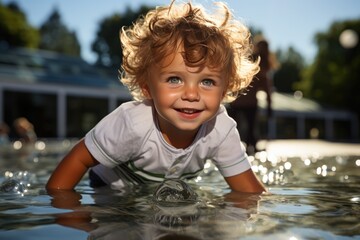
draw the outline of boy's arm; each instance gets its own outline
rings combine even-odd
[[[83,176],[89,168],[94,166],[98,164],[98,162],[90,153],[85,145],[83,138],[79,143],[77,143],[71,151],[65,157],[59,164],[52,174],[47,183],[46,189],[59,189],[68,190],[73,189]]]
[[[229,177],[225,177],[225,179],[228,184],[233,191],[241,192],[246,193],[259,193],[266,192],[266,190],[262,183],[258,180],[256,176],[253,172],[252,169],[250,169],[246,171],[237,175],[236,175]]]

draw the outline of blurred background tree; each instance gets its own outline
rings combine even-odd
[[[318,51],[313,63],[304,71],[301,81],[295,86],[299,89],[302,90],[305,96],[316,100],[320,103],[354,111],[360,114],[360,96],[359,92],[360,88],[360,48],[358,40],[360,32],[360,19],[352,20],[338,22],[334,22],[330,27],[327,32],[319,33],[315,36],[315,40],[318,47]]]
[[[28,22],[25,14],[16,3],[12,2],[7,5],[2,5],[0,1],[0,44],[5,46],[16,47],[37,48],[39,41],[39,34],[37,29],[31,26]]]
[[[295,83],[301,82],[301,73],[304,69],[305,66],[304,59],[300,53],[296,51],[293,47],[289,47],[286,51],[280,49],[276,51],[276,57],[279,64],[279,68],[274,74],[273,78],[274,84],[276,91],[280,92],[289,93],[293,93],[296,89]]]
[[[103,19],[100,23],[96,37],[96,38],[92,44],[92,49],[97,55],[97,59],[95,64],[99,67],[107,69],[112,73],[117,72],[120,66],[122,58],[122,54],[119,35],[120,29],[124,26],[131,26],[136,19],[140,16],[146,14],[151,8],[146,6],[142,6],[136,11],[134,11],[129,8],[126,9],[123,14],[117,13]]]
[[[39,49],[47,50],[56,52],[68,55],[80,57],[81,52],[81,48],[75,32],[71,31],[62,23],[60,14],[57,9],[54,9],[47,20],[42,24],[39,31],[40,33],[40,40]]]
[[[279,66],[273,77],[275,89],[280,92],[291,93],[298,90],[302,91],[304,96],[315,100],[323,104],[354,111],[360,114],[360,96],[357,92],[360,88],[360,59],[358,39],[360,32],[360,19],[335,22],[329,27],[327,32],[316,33],[315,40],[318,50],[314,61],[306,64],[300,52],[291,47],[285,50],[281,49],[276,49],[276,55]],[[59,12],[55,9],[41,26],[39,30],[31,26],[26,19],[26,15],[14,2],[5,6],[0,1],[0,43],[11,46],[46,49],[69,55],[80,56],[80,45],[75,32],[70,31],[62,21]],[[153,7],[141,6],[135,11],[128,8],[122,13],[117,13],[103,18],[99,25],[95,40],[92,44],[92,50],[98,56],[94,66],[108,70],[113,78],[120,66],[122,57],[119,33],[122,26],[130,26],[138,17],[147,13]],[[253,35],[261,34],[262,30],[251,28]]]

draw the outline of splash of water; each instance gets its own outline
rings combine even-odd
[[[6,171],[4,175],[5,179],[0,185],[0,192],[5,193],[9,193],[22,195],[28,191],[28,189],[35,180],[35,175],[26,171],[18,171],[16,172]]]
[[[8,179],[1,183],[0,188],[0,192],[8,193],[12,193],[21,194],[25,193],[27,188],[26,187],[24,183],[20,181],[13,179]]]
[[[166,179],[158,186],[153,195],[155,202],[162,205],[175,204],[193,204],[197,202],[198,200],[198,196],[195,192],[188,184],[183,181],[179,179]]]
[[[200,202],[197,194],[190,186],[190,185],[179,179],[166,179],[158,186],[153,195],[153,200],[155,207],[157,210],[153,217],[155,223],[163,226],[170,227],[188,226],[195,222],[199,217],[199,211],[198,207]]]

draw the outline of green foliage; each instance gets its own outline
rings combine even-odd
[[[47,21],[43,23],[43,24],[40,28],[40,32],[41,38],[39,48],[41,49],[53,51],[63,54],[80,57],[80,45],[75,32],[69,31],[67,27],[62,23],[60,13],[55,9]]]
[[[141,6],[137,12],[127,8],[125,12],[122,14],[117,13],[103,19],[100,24],[96,39],[92,44],[92,49],[97,55],[97,60],[96,64],[99,66],[108,68],[113,69],[118,69],[121,63],[122,55],[120,40],[119,36],[120,30],[123,26],[131,26],[136,19],[140,16],[146,14],[151,8],[145,6]]]
[[[324,104],[329,104],[329,105],[360,112],[360,95],[358,92],[360,89],[359,73],[360,65],[360,48],[359,43],[352,47],[345,47],[340,43],[339,38],[341,34],[345,30],[350,29],[356,32],[358,39],[360,34],[360,19],[351,20],[333,23],[327,32],[323,33],[318,33],[315,37],[316,43],[318,47],[318,51],[313,64],[304,72],[303,79],[298,86],[303,91],[305,96],[312,98]]]
[[[277,59],[280,64],[280,68],[275,72],[273,79],[275,87],[277,91],[282,92],[290,93],[296,90],[295,84],[301,80],[301,73],[304,68],[304,60],[300,53],[299,53],[291,47],[285,52],[278,50],[276,54]]]
[[[11,3],[6,6],[2,5],[0,1],[0,42],[4,43],[10,46],[17,47],[37,48],[39,41],[39,35],[37,30],[28,24],[25,14],[22,11],[15,3]]]

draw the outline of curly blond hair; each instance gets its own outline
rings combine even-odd
[[[158,7],[137,20],[132,27],[127,28],[123,27],[120,34],[123,51],[122,71],[120,77],[123,84],[127,86],[136,100],[146,99],[141,89],[146,86],[148,70],[152,64],[161,62],[166,57],[175,52],[180,46],[183,50],[182,55],[187,66],[205,66],[222,70],[226,73],[227,85],[225,101],[232,99],[241,90],[247,87],[255,74],[259,71],[258,62],[251,59],[252,47],[250,39],[250,32],[246,26],[240,22],[234,19],[230,11],[224,3],[216,3],[218,11],[211,14],[206,13],[202,6],[195,6],[191,3],[177,4],[173,1],[168,7]]]

